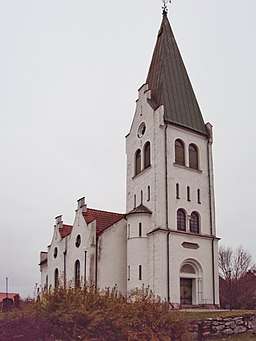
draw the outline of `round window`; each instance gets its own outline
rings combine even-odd
[[[140,138],[144,135],[146,130],[146,126],[145,122],[142,122],[139,127],[138,130],[137,136]]]
[[[75,245],[77,247],[79,247],[81,243],[81,236],[79,235],[77,235]]]
[[[56,258],[58,254],[58,250],[56,246],[54,249],[54,255],[53,253],[54,257],[55,258]]]

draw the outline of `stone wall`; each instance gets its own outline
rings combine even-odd
[[[234,335],[247,332],[256,332],[256,314],[249,314],[241,316],[228,318],[209,318],[205,320],[195,321],[189,321],[189,332],[191,340],[195,340],[202,341],[206,340],[210,338],[224,336]]]

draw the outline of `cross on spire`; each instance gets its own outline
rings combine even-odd
[[[168,9],[167,4],[172,2],[172,0],[162,0],[163,4],[162,8],[163,10],[163,15],[167,15],[168,11]]]

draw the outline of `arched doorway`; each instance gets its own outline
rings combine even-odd
[[[180,305],[197,305],[203,303],[202,282],[202,272],[200,264],[196,261],[191,259],[187,259],[187,260],[183,262],[180,268]]]

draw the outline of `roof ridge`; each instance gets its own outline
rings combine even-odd
[[[95,211],[100,212],[110,213],[113,214],[123,215],[126,213],[122,213],[110,211],[103,210],[91,208],[87,208],[87,210]],[[83,214],[87,213],[85,212],[87,211],[83,212]]]

